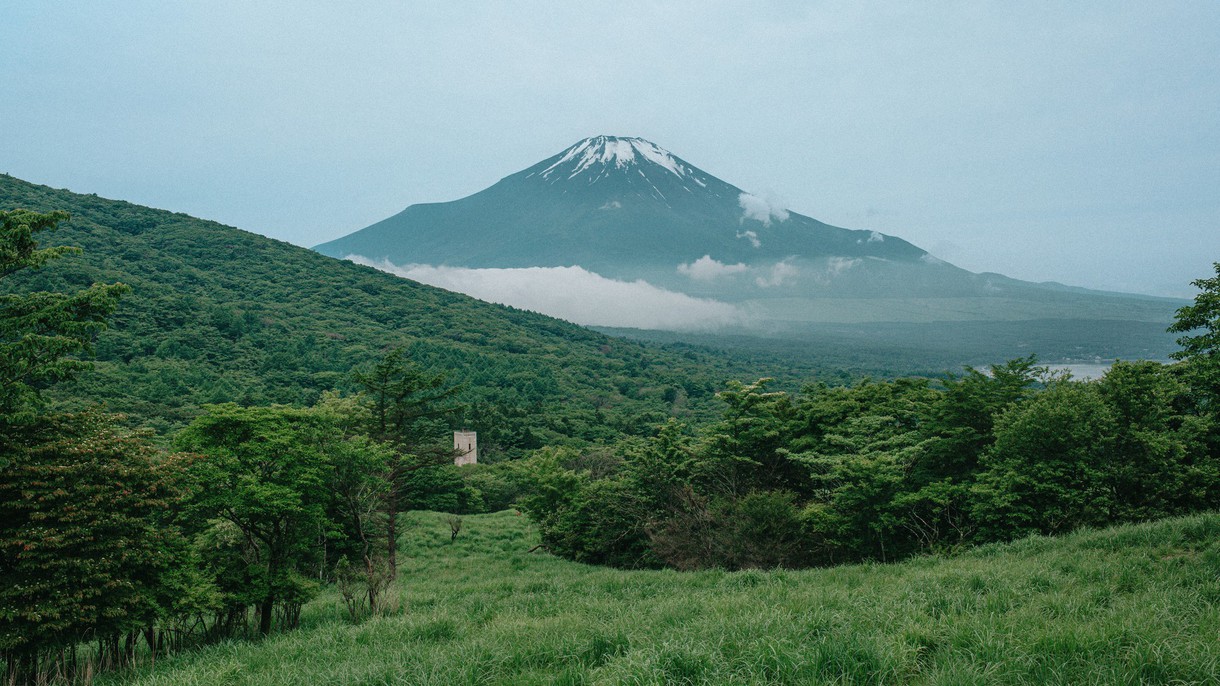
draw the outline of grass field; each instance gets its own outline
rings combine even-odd
[[[406,560],[401,574],[404,612],[354,625],[345,619],[336,593],[325,593],[306,608],[300,630],[256,642],[232,642],[158,661],[154,668],[109,675],[97,683],[278,685],[404,684],[1220,684],[1220,515],[1214,514],[981,548],[948,558],[922,558],[894,565],[860,565],[821,570],[720,572],[624,571],[584,566],[529,550],[538,540],[526,517],[503,512],[465,518],[461,536],[452,544],[443,514],[414,513],[402,545]]]

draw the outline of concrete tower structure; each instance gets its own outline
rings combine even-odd
[[[477,432],[471,431],[454,431],[454,449],[456,454],[454,460],[455,465],[477,464]]]

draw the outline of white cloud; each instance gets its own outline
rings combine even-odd
[[[692,263],[686,264],[680,264],[677,268],[678,272],[695,280],[702,281],[711,281],[717,278],[742,272],[747,270],[747,266],[743,263],[739,263],[730,265],[719,262],[708,255],[705,255]]]
[[[861,264],[862,260],[838,256],[826,259],[826,266],[824,270],[819,269],[811,270],[807,275],[812,278],[814,282],[824,285],[829,285],[834,278]]]
[[[779,203],[744,192],[739,195],[738,202],[743,211],[743,219],[750,219],[762,222],[766,226],[770,226],[772,219],[781,222],[788,221],[789,213]]]
[[[736,233],[736,238],[747,238],[753,247],[757,248],[761,247],[761,242],[756,232],[752,230],[748,230]]]
[[[612,200],[608,201],[598,208],[600,210],[613,210],[622,208],[622,203],[618,200]]]
[[[791,262],[791,258],[778,262],[772,266],[769,275],[757,277],[754,282],[760,287],[765,288],[779,286],[789,279],[798,275],[799,271]]]
[[[827,272],[831,276],[835,276],[844,272],[861,263],[861,259],[855,259],[843,257],[833,257],[828,260]]]
[[[867,241],[868,243],[879,242],[884,242],[884,235],[876,231],[871,231],[870,236]]]
[[[401,268],[387,261],[373,261],[358,255],[348,255],[345,259],[393,274],[488,301],[539,312],[579,324],[669,330],[706,330],[744,322],[745,315],[733,305],[710,299],[697,298],[660,288],[641,280],[630,282],[609,279],[579,267],[540,267],[505,269],[476,269],[412,264]]]

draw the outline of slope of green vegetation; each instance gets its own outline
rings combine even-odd
[[[274,636],[260,643],[225,643],[99,679],[98,683],[155,685],[528,684],[1207,684],[1220,678],[1220,515],[1211,514],[978,548],[954,557],[924,557],[893,565],[858,565],[819,570],[722,572],[622,571],[581,565],[529,550],[539,539],[524,517],[508,512],[468,517],[454,543],[443,514],[416,513],[403,540],[402,613],[354,625],[346,621],[336,593],[326,593],[305,608],[301,631]]]
[[[735,360],[689,347],[674,350],[612,338],[549,317],[495,305],[423,285],[240,230],[180,214],[39,186],[5,175],[0,176],[0,209],[65,210],[73,217],[42,240],[84,248],[84,253],[45,268],[15,274],[3,284],[9,291],[70,291],[96,282],[128,284],[132,290],[96,342],[96,371],[53,390],[53,397],[72,405],[103,400],[111,410],[134,415],[164,433],[188,423],[206,402],[310,404],[328,389],[352,390],[351,369],[380,357],[388,348],[407,345],[414,363],[440,370],[465,387],[461,399],[469,408],[456,421],[478,431],[485,455],[510,454],[563,440],[599,440],[646,431],[667,416],[706,417],[715,412],[714,393],[726,379],[765,373],[793,376],[781,367],[758,370],[744,356]]]

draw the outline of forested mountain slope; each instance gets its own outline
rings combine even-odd
[[[452,381],[464,384],[461,398],[468,408],[457,421],[479,431],[486,450],[514,451],[564,439],[601,439],[643,431],[672,414],[696,417],[712,411],[715,390],[727,379],[765,372],[685,346],[666,348],[613,338],[546,316],[481,302],[237,229],[177,213],[40,186],[5,175],[0,176],[0,209],[67,210],[73,218],[42,239],[45,243],[79,245],[85,253],[8,279],[13,289],[69,289],[95,282],[122,281],[133,288],[98,341],[96,370],[73,383],[56,386],[52,397],[65,402],[98,401],[165,431],[190,419],[204,403],[234,401],[245,404],[310,403],[325,389],[352,389],[349,371],[405,344],[415,362],[447,373]]]

